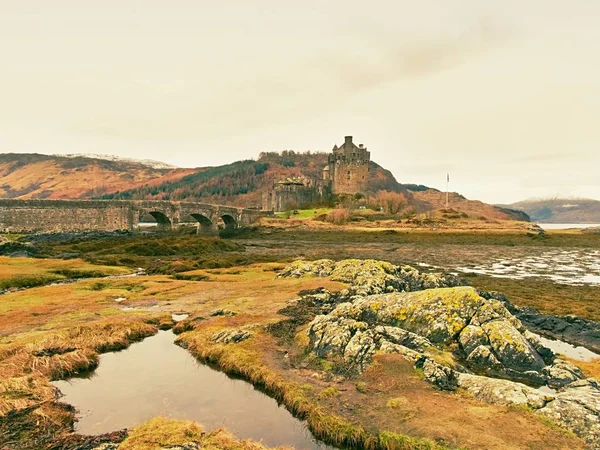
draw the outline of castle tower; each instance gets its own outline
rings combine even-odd
[[[324,180],[331,180],[331,186],[333,194],[348,194],[365,193],[368,187],[370,154],[365,147],[361,144],[357,147],[353,142],[352,136],[346,136],[344,144],[339,147],[334,145],[332,152],[329,156],[327,170],[324,170]]]

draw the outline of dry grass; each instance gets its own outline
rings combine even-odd
[[[212,450],[262,450],[267,448],[260,444],[250,441],[238,440],[225,430],[221,429],[206,433],[199,424],[188,421],[168,419],[163,417],[156,417],[136,427],[127,439],[119,446],[119,450],[158,450],[164,447],[165,443],[172,446],[194,443],[199,444],[201,449]]]
[[[566,359],[577,366],[582,369],[586,377],[591,377],[595,378],[600,379],[600,358],[598,358],[588,362],[567,358]]]

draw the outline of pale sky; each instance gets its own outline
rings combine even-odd
[[[442,189],[449,171],[452,189],[470,198],[503,204],[531,197],[582,196],[600,199],[600,0],[437,0],[305,1],[259,0],[250,1],[158,0],[0,0],[0,152],[75,153],[101,153],[160,160],[185,167],[217,165],[258,156],[259,152],[289,149],[328,151],[347,134],[368,147],[374,160],[392,171],[400,182],[424,184]]]

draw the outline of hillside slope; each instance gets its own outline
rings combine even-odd
[[[87,157],[70,157],[35,154],[0,154],[0,198],[28,198],[71,199],[86,198],[120,190],[132,188],[142,184],[154,182],[158,179],[165,180],[172,180],[180,178],[190,173],[190,169],[155,169],[145,164],[131,161],[112,161]]]
[[[533,221],[544,223],[600,223],[600,201],[589,199],[564,199],[557,198],[553,199],[532,199],[518,202],[508,206],[522,210],[528,213]]]
[[[327,153],[299,153],[291,151],[285,151],[280,153],[262,153],[257,160],[245,160],[222,166],[199,169],[195,172],[174,181],[169,180],[119,192],[105,195],[101,198],[112,199],[151,199],[174,200],[198,200],[211,203],[260,207],[263,193],[277,182],[287,178],[304,177],[316,180],[322,178],[322,171],[327,162]],[[391,173],[375,163],[371,162],[370,176],[368,193],[374,193],[383,190],[406,193],[406,189],[397,181]]]
[[[530,221],[529,215],[520,210],[492,205],[476,200],[470,200],[457,193],[449,193],[448,198],[448,208],[458,212],[466,214],[473,218],[477,218],[482,217],[493,220],[507,220]],[[445,209],[446,201],[446,193],[435,189],[412,191],[414,199],[426,205],[428,210],[441,210]]]

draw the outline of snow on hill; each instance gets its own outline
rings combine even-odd
[[[162,162],[154,160],[148,159],[138,159],[121,157],[113,155],[101,154],[91,154],[77,153],[75,154],[57,154],[52,156],[58,156],[70,158],[76,158],[81,157],[105,160],[118,162],[137,163],[155,169],[175,169],[179,167]]]

